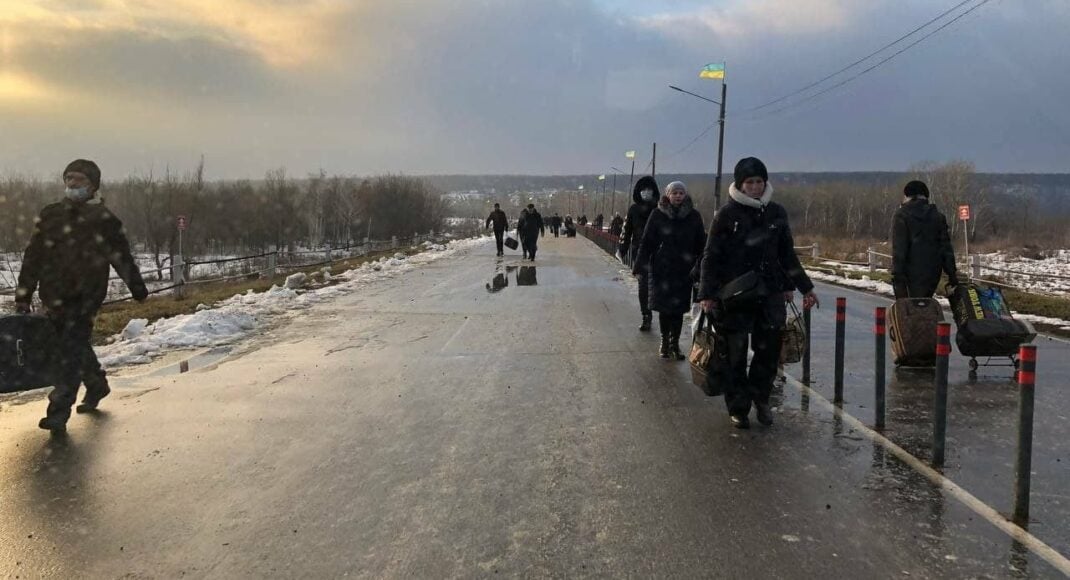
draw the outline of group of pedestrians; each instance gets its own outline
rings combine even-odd
[[[524,259],[534,261],[538,248],[538,239],[546,234],[546,222],[533,204],[529,203],[522,211],[517,221],[516,231],[520,241]],[[505,213],[500,207],[500,203],[494,203],[494,209],[485,221],[485,229],[493,227],[496,244],[497,256],[504,256],[504,236],[509,227],[509,221]],[[556,213],[550,221],[552,231],[557,235],[560,219]]]
[[[727,351],[725,399],[731,420],[738,428],[748,428],[751,408],[756,408],[758,422],[768,426],[774,422],[770,398],[779,360],[780,338],[786,319],[786,304],[797,290],[803,294],[805,309],[819,304],[811,282],[794,251],[794,243],[785,209],[772,200],[773,191],[765,164],[750,156],[736,165],[728,203],[716,213],[707,233],[701,213],[696,209],[684,183],[674,180],[659,197],[657,182],[653,176],[640,177],[633,190],[633,201],[621,233],[620,252],[638,280],[642,331],[652,330],[652,312],[658,311],[661,336],[660,357],[673,360],[685,360],[679,344],[684,316],[695,300],[709,316]],[[755,352],[748,366],[748,350]]]

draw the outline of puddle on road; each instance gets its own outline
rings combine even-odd
[[[515,279],[515,286],[533,286],[538,284],[537,277],[537,266],[525,265],[520,266],[503,264],[499,261],[494,275],[490,282],[485,285],[487,291],[491,293],[496,293],[510,286],[510,278]]]
[[[231,354],[233,348],[229,347],[216,347],[187,359],[188,368],[186,372],[192,371],[206,367],[221,361]],[[178,363],[170,365],[152,373],[150,376],[168,376],[182,374],[182,363]]]

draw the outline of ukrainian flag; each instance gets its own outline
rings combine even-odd
[[[725,70],[725,63],[712,63],[706,65],[700,72],[700,78],[717,79],[724,80]]]

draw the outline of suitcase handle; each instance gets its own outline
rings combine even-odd
[[[17,366],[21,367],[25,366],[24,360],[24,356],[22,346],[23,340],[19,338],[16,342]]]

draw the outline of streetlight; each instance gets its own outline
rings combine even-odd
[[[723,151],[725,120],[726,84],[722,81],[721,101],[719,102],[708,98],[685,90],[675,86],[670,85],[670,88],[677,91],[700,99],[720,106],[720,110],[718,119],[719,129],[719,137],[717,167],[717,172],[715,182],[715,212],[719,210],[720,206],[723,155]]]
[[[605,174],[598,175],[598,180],[602,182],[602,195],[601,206],[602,204],[601,213],[604,217],[605,213],[605,194],[606,178]]]
[[[615,167],[611,166],[611,168],[615,173],[613,174],[612,201],[612,210],[615,215],[615,196],[617,191],[615,184],[616,174],[619,173],[622,175],[625,175],[623,171]]]

